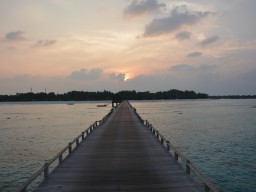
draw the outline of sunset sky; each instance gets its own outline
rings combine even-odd
[[[245,94],[256,94],[256,0],[104,0],[0,0],[0,94],[15,94],[19,92],[29,92],[32,86],[34,92],[52,92],[61,93],[74,90],[83,91],[98,91],[107,90],[115,92],[122,90],[150,91],[152,92],[170,90],[168,89],[192,90],[212,95]]]

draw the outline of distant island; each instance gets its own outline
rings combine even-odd
[[[27,93],[17,93],[14,95],[0,95],[0,102],[12,102],[35,101],[90,101],[111,100],[114,93],[106,90],[104,91],[91,92],[85,91],[72,91],[65,93],[61,94],[57,94],[53,92],[47,93],[42,92],[38,93],[29,92]],[[182,91],[175,89],[171,89],[171,90],[152,93],[148,91],[142,92],[138,92],[134,90],[131,91],[127,90],[121,91],[117,93],[125,99],[128,100],[162,100],[167,99],[165,100],[176,99],[247,99],[256,98],[256,95],[246,95],[238,96],[240,95],[226,96],[210,96],[204,93],[197,93],[194,91]]]

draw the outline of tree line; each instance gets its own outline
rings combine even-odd
[[[17,93],[14,95],[0,95],[0,102],[4,102],[25,101],[90,101],[107,100],[111,100],[115,93],[108,91],[104,90],[104,91],[91,92],[85,91],[72,91],[65,93],[61,94],[57,94],[53,92],[47,93],[42,92],[38,93],[29,92],[27,93]],[[201,93],[197,93],[193,91],[183,91],[172,89],[171,90],[152,93],[148,91],[144,92],[138,92],[134,90],[131,91],[127,90],[121,91],[115,94],[119,94],[123,99],[128,100],[150,100],[173,99],[208,99],[208,94]]]

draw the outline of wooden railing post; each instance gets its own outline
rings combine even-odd
[[[170,148],[169,141],[165,142],[167,143],[167,150],[170,151]]]
[[[161,138],[161,144],[164,144],[164,141],[162,137]]]
[[[175,160],[178,161],[178,155],[175,151],[175,155],[174,153],[175,157]]]
[[[27,192],[27,187],[26,187],[22,190],[20,191],[22,192]]]
[[[73,153],[72,152],[72,143],[69,143],[69,154]]]
[[[48,178],[49,174],[49,164],[47,161],[44,165],[44,178]]]
[[[63,160],[63,155],[62,153],[59,157],[59,164],[61,164]]]
[[[82,140],[84,140],[85,136],[84,137],[85,132],[82,132]]]
[[[210,190],[209,186],[205,183],[204,184],[204,191],[206,192],[210,192]]]
[[[190,165],[190,160],[186,160],[186,173],[190,174],[190,168],[189,163]]]
[[[160,132],[156,131],[156,136],[158,140],[159,138],[159,133]]]

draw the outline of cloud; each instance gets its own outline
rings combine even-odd
[[[219,40],[219,38],[216,34],[215,36],[212,36],[207,38],[200,42],[200,43],[202,46],[206,46],[210,44],[214,43]]]
[[[70,74],[69,78],[71,79],[78,80],[94,80],[98,78],[102,72],[102,70],[100,69],[93,69],[89,71],[88,71],[83,68],[81,69],[79,70],[81,71],[74,71]]]
[[[194,67],[190,66],[192,65],[184,64],[180,64],[170,67],[170,70],[173,71],[189,71],[194,70]]]
[[[200,72],[204,71],[208,71],[216,67],[216,65],[207,65],[193,66],[186,64],[177,64],[179,65],[171,66],[170,69],[171,71],[182,72],[189,72],[202,71]]]
[[[25,40],[24,34],[26,33],[23,31],[19,31],[19,30],[17,31],[10,32],[6,34],[5,35],[5,40],[10,41],[16,41]]]
[[[203,18],[209,15],[211,13],[209,12],[193,12],[188,10],[186,5],[182,5],[184,6],[178,6],[173,9],[169,15],[169,16],[162,18],[157,18],[155,19],[150,23],[146,25],[145,30],[143,36],[146,37],[152,37],[170,33],[178,29],[183,26],[190,25],[192,25],[196,23]]]
[[[200,52],[191,52],[193,53],[189,53],[187,56],[187,57],[192,58],[202,56],[202,53]]]
[[[147,14],[158,11],[161,7],[165,7],[166,5],[162,3],[160,3],[156,0],[133,0],[129,6],[124,9],[124,16],[127,18],[140,16],[146,14]]]
[[[122,73],[119,73],[115,74],[117,73],[112,73],[110,76],[111,79],[116,80],[120,82],[124,82],[125,80],[126,74]]]
[[[199,66],[195,67],[184,64],[184,66],[175,67],[180,69],[187,70],[184,75],[184,71],[175,71],[168,74],[139,75],[127,80],[125,83],[122,81],[117,81],[113,83],[113,78],[107,75],[107,78],[97,79],[90,81],[75,81],[67,77],[48,77],[40,76],[22,75],[6,78],[0,77],[1,94],[14,94],[18,92],[29,92],[32,86],[34,92],[43,92],[46,88],[48,92],[62,93],[73,90],[94,91],[109,90],[115,92],[122,90],[153,91],[154,92],[172,89],[187,90],[193,90],[197,92],[203,92],[212,95],[238,95],[236,94],[245,95],[255,95],[256,85],[255,87],[256,77],[256,69],[247,70],[241,73],[233,73],[230,75],[222,75],[216,71],[219,69],[214,65]],[[115,75],[121,77],[125,74],[119,73]],[[207,69],[209,71],[203,71]]]
[[[230,8],[225,11],[225,15],[220,15],[219,20],[220,24],[226,28],[224,29],[228,29],[230,33],[238,39],[244,42],[245,41],[250,41],[255,40],[256,28],[256,26],[253,21],[253,18],[256,18],[256,13],[255,9],[256,5],[256,1],[254,0],[241,0],[239,1],[235,1],[231,3],[229,2],[230,5],[228,7]]]
[[[34,46],[35,47],[48,47],[54,45],[56,42],[56,40],[40,40],[36,42]]]
[[[175,35],[175,37],[176,39],[181,40],[185,40],[190,38],[191,34],[190,32],[186,31],[182,31],[178,33]]]

